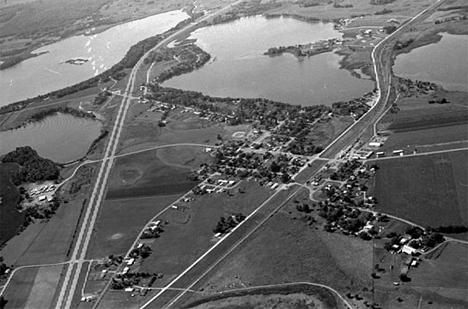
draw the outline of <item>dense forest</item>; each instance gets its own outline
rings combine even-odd
[[[59,164],[47,159],[40,157],[35,150],[28,146],[23,147],[19,147],[15,150],[5,155],[2,159],[2,163],[16,163],[21,166],[20,170],[14,175],[11,180],[15,185],[19,185],[23,183],[30,182],[44,181],[51,180],[56,181],[60,179]]]

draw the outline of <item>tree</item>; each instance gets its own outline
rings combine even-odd
[[[290,181],[291,177],[286,171],[285,173],[283,173],[281,177],[281,181],[284,183],[288,183]]]

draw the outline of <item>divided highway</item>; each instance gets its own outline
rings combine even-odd
[[[208,19],[225,12],[233,6],[245,1],[239,0],[212,13],[205,16],[167,37],[150,50],[139,60],[130,73],[128,82],[115,121],[98,174],[83,221],[80,226],[78,235],[72,255],[59,292],[55,309],[70,308],[73,300],[89,244],[106,188],[108,178],[112,168],[123,127],[132,98],[131,94],[134,90],[137,73],[143,62],[150,52],[159,48],[168,43],[183,32],[193,28],[200,23]]]
[[[91,237],[96,221],[116,154],[127,113],[132,99],[131,95],[135,85],[137,73],[143,62],[150,52],[165,45],[182,33],[193,28],[201,22],[227,11],[233,6],[245,0],[240,0],[211,14],[207,15],[167,37],[144,55],[131,71],[121,104],[119,108],[98,174],[83,220],[81,224],[71,258],[61,286],[59,290],[57,302],[55,308],[70,308],[77,289],[79,279],[83,266]],[[429,14],[446,0],[438,0],[436,3],[411,19],[405,24],[378,44],[373,50],[372,55],[379,94],[379,98],[377,102],[363,117],[335,140],[321,155],[325,158],[331,158],[344,148],[351,144],[368,126],[373,124],[388,106],[391,88],[391,70],[389,59],[382,61],[387,55],[386,45],[391,45],[392,40],[400,33]],[[247,236],[231,246],[226,241],[223,252],[230,252],[252,233],[247,233]],[[201,268],[197,268],[197,274],[202,268],[204,272],[212,266],[200,260],[201,264],[206,264]],[[164,291],[143,306],[148,306],[165,292]],[[188,280],[182,276],[191,269],[187,269],[180,277],[184,283]],[[218,256],[223,257],[227,255],[217,251]],[[175,284],[177,280],[170,284]],[[176,297],[174,301],[180,298]]]

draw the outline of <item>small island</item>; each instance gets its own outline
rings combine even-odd
[[[74,58],[72,59],[66,60],[65,63],[75,65],[82,65],[87,62],[89,61],[89,59],[83,58]]]
[[[299,44],[292,46],[287,46],[273,47],[268,49],[263,55],[268,55],[271,57],[282,55],[284,53],[290,53],[299,58],[308,57],[316,55],[321,53],[330,52],[342,45],[344,41],[336,38],[327,39],[305,44]]]

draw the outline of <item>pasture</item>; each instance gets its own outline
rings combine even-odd
[[[99,212],[94,232],[92,235],[90,245],[87,256],[90,258],[102,258],[112,254],[125,254],[139,233],[149,220],[159,212],[179,198],[179,195],[164,196],[113,200],[106,200]]]
[[[182,202],[178,203],[178,209],[170,209],[159,217],[163,222],[168,221],[160,237],[156,239],[152,245],[153,252],[142,264],[139,271],[164,272],[164,279],[156,284],[166,284],[171,278],[175,277],[211,246],[216,241],[213,230],[221,216],[239,213],[247,215],[251,212],[270,196],[272,190],[261,186],[252,181],[248,183],[243,182],[239,185],[246,193],[239,193],[235,188],[232,192],[216,193],[192,196],[196,199],[188,203]]]
[[[43,267],[39,268],[32,288],[29,294],[29,296],[25,306],[25,308],[50,308],[52,304],[54,296],[60,277],[63,267],[63,265],[57,265],[59,266]]]
[[[115,163],[110,179],[107,195],[106,199],[113,199],[132,198],[145,196],[168,195],[184,193],[190,190],[199,183],[188,179],[191,172],[189,162],[187,163],[188,167],[183,165],[189,160],[187,156],[183,155],[184,162],[178,165],[177,157],[173,157],[176,162],[171,165],[166,165],[158,158],[158,150],[151,150],[118,158]],[[159,155],[165,160],[170,162],[165,150]]]
[[[5,309],[9,309],[24,308],[28,300],[30,294],[33,288],[38,272],[40,268],[25,268],[17,271],[8,286],[3,295],[7,302],[5,308]]]
[[[436,227],[442,225],[467,224],[467,196],[466,188],[468,155],[468,151],[456,151],[449,153],[376,161],[380,168],[375,175],[375,186],[370,193],[378,199],[376,210],[403,218],[424,226]]]
[[[26,249],[17,261],[17,265],[45,264],[62,262],[66,260],[68,250],[73,239],[76,226],[81,212],[85,202],[83,199],[78,199],[61,205],[54,216],[47,222],[41,223],[45,225],[35,237],[31,244]]]
[[[222,308],[224,309],[237,307],[242,308],[249,308],[251,307],[260,309],[273,308],[289,308],[294,309],[306,308],[320,308],[324,309],[341,308],[345,308],[340,304],[341,300],[337,300],[335,295],[331,292],[323,288],[319,287],[301,284],[296,285],[255,288],[250,288],[242,290],[227,292],[220,295],[215,295],[206,297],[183,306],[184,309],[189,308],[200,309],[209,307]]]
[[[308,226],[304,221],[296,219],[284,212],[279,212],[273,216],[245,242],[216,266],[210,274],[202,280],[200,290],[210,293],[222,291],[235,288],[250,287],[288,282],[307,282],[325,284],[337,290],[343,294],[349,292],[358,293],[362,296],[366,295],[367,287],[371,285],[370,274],[372,266],[372,243],[336,234],[330,234],[320,231]]]
[[[410,131],[403,131],[392,134],[381,148],[382,151],[390,151],[402,149],[403,150],[411,150],[415,148],[442,144],[468,140],[468,124],[457,124],[459,125],[447,126]]]

